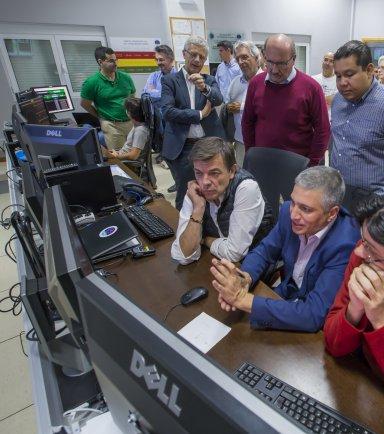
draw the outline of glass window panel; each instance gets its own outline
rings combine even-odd
[[[76,92],[80,92],[82,84],[86,78],[98,70],[98,66],[94,57],[94,53],[96,48],[102,45],[101,41],[86,41],[66,40],[62,40],[61,43],[69,76],[73,91]]]
[[[306,51],[307,47],[305,46],[297,46],[296,44],[296,59],[295,64],[296,68],[300,70],[305,73],[306,71]]]
[[[20,91],[26,90],[31,87],[38,86],[55,85],[60,84],[60,80],[53,53],[50,40],[20,39],[4,39],[5,44],[18,86]]]

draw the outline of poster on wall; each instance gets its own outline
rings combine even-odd
[[[225,33],[221,32],[209,31],[208,35],[209,53],[210,63],[220,63],[221,61],[218,50],[217,43],[224,40],[232,42],[233,44],[239,40],[244,40],[245,36],[244,32],[227,32]]]
[[[155,57],[154,47],[161,44],[160,38],[134,38],[114,37],[110,37],[110,46],[115,52],[117,59],[117,66],[120,70],[131,73],[150,73],[158,69],[157,63]]]

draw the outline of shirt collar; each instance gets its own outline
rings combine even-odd
[[[281,83],[279,83],[281,85],[287,84],[291,82],[295,77],[297,73],[296,69],[297,68],[293,67],[291,72],[285,81]],[[274,84],[279,84],[277,83],[275,83],[270,80],[270,78],[269,73],[267,73],[265,78],[265,82],[269,81],[270,82]]]
[[[315,239],[319,240],[320,241],[325,235],[327,233],[334,223],[336,219],[333,219],[330,223],[316,233],[308,237],[308,239],[305,238],[305,235],[299,235],[300,241],[305,243],[306,244]]]
[[[113,80],[104,75],[101,71],[102,70],[99,70],[99,74],[102,79],[113,84],[117,83],[118,79],[118,72],[116,69],[115,74],[115,79]]]
[[[235,63],[236,65],[236,61],[233,56],[229,62],[224,62],[223,60],[224,65],[228,67],[230,67],[234,65]]]
[[[368,90],[362,95],[361,100],[362,101],[366,100],[365,99],[374,87],[377,87],[379,84],[377,80],[373,77],[372,80],[371,84]]]

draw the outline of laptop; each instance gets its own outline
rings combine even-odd
[[[100,130],[100,122],[98,118],[86,112],[73,112],[72,114],[77,124],[80,125],[88,124],[95,128],[99,128]]]
[[[91,224],[80,230],[79,233],[89,257],[93,260],[107,259],[106,256],[111,253],[119,247],[122,247],[116,251],[120,252],[113,256],[119,256],[124,251],[138,244],[131,243],[131,247],[127,247],[127,242],[138,237],[138,234],[136,230],[130,222],[123,210],[101,218],[94,223]]]

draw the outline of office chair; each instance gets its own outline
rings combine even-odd
[[[352,214],[354,214],[356,206],[360,201],[366,200],[371,197],[374,196],[374,192],[367,189],[361,187],[357,187],[346,184],[345,186],[346,188],[342,206],[348,210]]]
[[[142,109],[143,109],[145,120],[145,124],[149,129],[149,137],[145,146],[138,160],[123,160],[124,164],[131,168],[137,173],[139,177],[146,181],[155,189],[157,188],[157,180],[153,169],[152,156],[153,141],[154,141],[156,131],[156,113],[153,104],[149,95],[144,93],[141,98]]]
[[[235,140],[234,136],[235,132],[235,129],[233,113],[229,113],[227,109],[227,105],[223,104],[220,110],[220,119],[223,125],[226,136],[227,141],[232,142],[236,141]]]
[[[248,150],[245,156],[243,168],[248,171],[254,176],[258,183],[262,193],[272,208],[273,217],[277,220],[280,206],[280,197],[282,196],[283,200],[289,200],[294,184],[294,180],[297,175],[306,168],[309,162],[308,158],[292,152],[274,148],[254,147]]]

